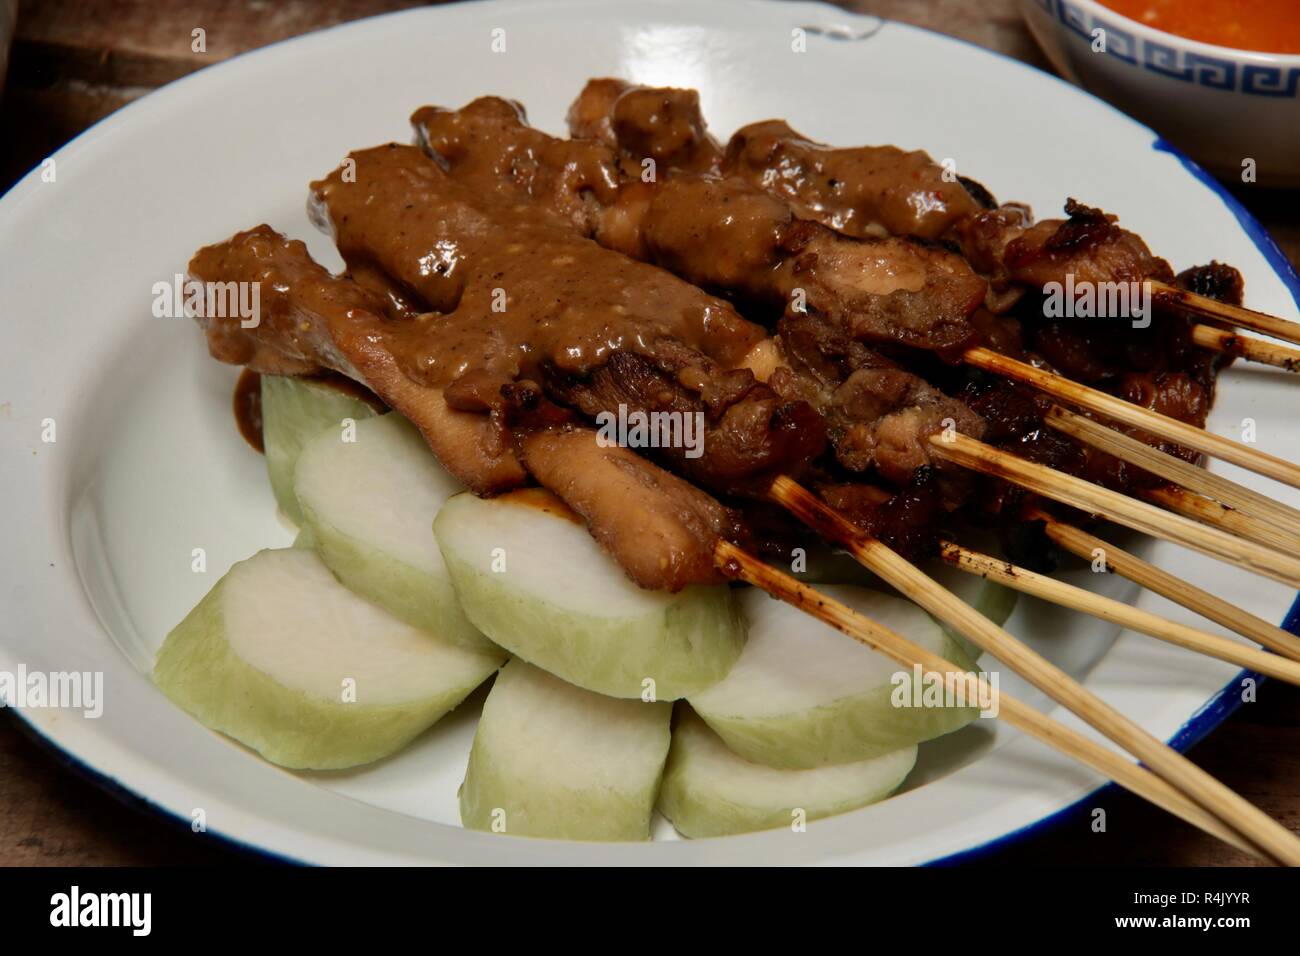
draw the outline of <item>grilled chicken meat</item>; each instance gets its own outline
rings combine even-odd
[[[721,167],[725,174],[737,176],[786,200],[798,216],[823,223],[836,231],[857,237],[910,235],[932,240],[945,236],[955,223],[978,212],[981,207],[953,173],[947,173],[923,151],[906,152],[893,146],[835,148],[812,142],[781,120],[767,120],[742,127],[729,140]],[[623,149],[635,148],[631,142],[622,142]]]
[[[613,78],[599,78],[590,80],[568,111],[568,124],[574,140],[599,140],[616,149],[621,146],[622,169],[632,179],[640,179],[651,169],[644,160],[653,160],[655,167],[701,173],[717,172],[722,161],[723,149],[707,130],[700,108],[698,92],[691,89],[641,87]]]
[[[1073,276],[1076,282],[1122,282],[1149,279],[1172,280],[1169,264],[1153,255],[1139,236],[1118,226],[1114,217],[1070,199],[1066,206],[1067,220],[1053,219],[1034,224],[1028,207],[1014,202],[999,207],[987,189],[918,151],[906,152],[891,146],[832,147],[810,141],[780,120],[768,120],[744,126],[732,136],[715,168],[724,177],[738,177],[787,204],[797,216],[854,237],[909,236],[952,243],[991,285],[987,305],[998,313],[1010,307],[1022,292]],[[616,150],[624,167],[635,167],[639,157],[676,154],[667,148],[678,136],[664,132],[664,144],[655,141],[657,131],[688,126],[696,139],[712,141],[692,90],[633,87],[615,80],[590,80],[570,109],[570,129],[575,137],[596,136]],[[642,119],[635,130],[613,120],[635,97]],[[645,115],[656,102],[664,104],[659,117]],[[602,123],[598,114],[603,108],[610,120]]]
[[[836,149],[811,142],[776,120],[745,127],[723,149],[707,131],[694,90],[644,89],[606,79],[590,83],[569,113],[576,140],[559,140],[529,127],[519,104],[487,96],[458,111],[425,107],[413,117],[422,151],[395,145],[357,152],[312,190],[312,217],[335,237],[348,271],[337,278],[309,258],[304,247],[262,226],[197,253],[190,270],[200,281],[260,281],[265,292],[258,327],[205,319],[212,355],[271,374],[307,375],[329,368],[359,381],[416,424],[447,469],[482,495],[535,480],[564,499],[636,583],[667,590],[718,579],[711,552],[719,536],[756,546],[789,539],[790,528],[758,501],[772,475],[803,473],[824,498],[913,558],[932,546],[936,529],[970,494],[970,476],[927,459],[928,436],[951,427],[1113,486],[1148,480],[1043,428],[1040,396],[939,362],[975,340],[1039,363],[1042,356],[1129,399],[1188,420],[1202,419],[1212,396],[1214,362],[1172,331],[1163,361],[1135,338],[1108,341],[1068,323],[1022,324],[1006,312],[1026,288],[1072,274],[1097,282],[1172,276],[1168,266],[1106,214],[1070,201],[1067,219],[1033,225],[1025,206],[1002,205],[970,179],[953,182],[926,155],[885,148]],[[589,424],[617,410],[697,416],[704,422],[703,455],[672,446],[640,454],[602,442]],[[1240,276],[1214,263],[1178,277],[1183,286],[1239,300]],[[977,509],[1016,520],[1019,494],[996,482]],[[892,495],[860,480],[876,474],[903,489]],[[764,320],[776,335],[740,316],[737,304]],[[701,488],[744,503],[745,517]]]
[[[239,322],[214,318],[203,319],[210,353],[220,361],[244,365],[256,372],[281,375],[311,374],[327,368],[363,384],[415,424],[445,467],[469,487],[482,494],[497,493],[522,484],[527,476],[499,425],[485,417],[457,411],[447,405],[440,388],[417,383],[406,375],[400,358],[385,340],[405,323],[384,318],[384,301],[352,281],[334,276],[312,259],[301,241],[287,239],[264,224],[197,252],[189,264],[190,277],[205,282],[260,282],[260,322],[247,330]]]
[[[803,311],[824,316],[862,340],[934,350],[957,348],[974,335],[968,319],[985,298],[986,285],[959,256],[943,248],[905,238],[852,239],[814,222],[797,219],[786,204],[742,179],[666,168],[653,181],[627,180],[611,194],[602,178],[619,165],[618,153],[606,146],[604,159],[591,153],[598,141],[560,141],[528,126],[519,105],[487,96],[457,111],[425,107],[412,116],[418,140],[457,180],[479,189],[521,193],[563,214],[606,247],[665,268],[696,285],[723,294],[759,312]]]
[[[692,583],[718,581],[711,550],[719,535],[742,542],[746,537],[735,513],[701,490],[625,449],[600,446],[596,431],[561,421],[540,427],[510,427],[501,418],[457,410],[447,403],[443,389],[412,381],[390,348],[390,332],[411,320],[384,317],[381,298],[348,279],[334,276],[309,258],[305,245],[261,226],[199,251],[190,263],[190,275],[202,281],[259,281],[263,290],[260,324],[245,330],[235,320],[207,319],[205,329],[213,357],[265,373],[299,375],[329,368],[365,385],[416,425],[446,469],[480,494],[496,493],[523,484],[530,475],[585,518],[594,536],[641,587],[675,590]]]
[[[732,493],[763,487],[777,473],[797,474],[823,450],[824,438],[820,417],[803,402],[783,399],[739,365],[767,333],[740,317],[731,306],[662,271],[598,246],[565,223],[562,207],[468,189],[412,147],[391,146],[353,154],[352,163],[315,185],[315,218],[331,230],[348,266],[371,263],[411,291],[431,312],[413,322],[394,326],[390,345],[413,380],[457,394],[457,380],[471,372],[487,407],[466,409],[490,412],[501,387],[518,381],[538,382],[546,393],[591,418],[620,410],[701,415],[708,456],[693,457],[680,444],[660,449],[661,458],[694,481],[714,491]]]
[[[314,215],[333,229],[350,271],[368,284],[332,276],[308,257],[304,248],[263,227],[196,254],[191,274],[204,281],[258,281],[268,288],[264,323],[246,331],[215,320],[207,326],[213,355],[267,372],[303,374],[327,367],[360,381],[414,422],[450,471],[479,493],[494,493],[522,483],[529,472],[587,518],[598,541],[628,550],[614,555],[640,585],[674,589],[696,580],[715,580],[710,550],[717,534],[735,534],[735,519],[704,492],[633,455],[599,447],[595,433],[559,419],[545,424],[564,431],[566,448],[590,447],[588,455],[545,456],[533,413],[549,388],[585,413],[612,412],[637,401],[636,410],[697,410],[704,416],[709,457],[673,460],[697,482],[735,490],[765,473],[797,473],[823,450],[821,418],[805,403],[783,399],[737,365],[765,334],[724,303],[651,266],[637,263],[581,237],[555,213],[471,193],[413,147],[390,146],[355,153],[337,172],[314,186]],[[659,537],[665,552],[632,554],[639,527],[622,515],[652,507],[675,533]],[[573,498],[600,476],[645,498],[638,508]],[[641,370],[634,389],[611,391],[601,372],[610,361]],[[420,314],[393,304],[419,302]]]
[[[1034,310],[1047,284],[1138,283],[1145,279],[1173,281],[1172,269],[1134,233],[1119,226],[1115,217],[1071,199],[1064,208],[1068,218],[1033,223],[1028,207],[1017,203],[1001,204],[976,181],[951,174],[923,153],[907,153],[888,147],[832,148],[806,140],[781,120],[749,124],[731,138],[717,167],[720,176],[739,176],[804,217],[851,236],[890,234],[933,238],[960,251],[977,273],[989,281],[984,307],[969,318],[982,344],[1057,371],[1183,421],[1202,426],[1213,395],[1215,375],[1225,359],[1192,346],[1189,325],[1183,317],[1156,313],[1149,328],[1136,329],[1124,324],[1046,318]],[[990,422],[986,439],[1071,473],[1084,475],[1122,491],[1153,479],[1108,455],[1081,450],[1041,424],[1048,405],[1018,387],[988,382],[978,375],[964,384],[944,375],[965,408]],[[622,136],[619,125],[599,122],[600,109],[613,116],[635,88],[596,79],[587,85],[569,112],[574,135],[594,135],[617,150],[625,169],[654,149],[646,134],[658,124],[645,120],[637,136]],[[1230,268],[1213,264],[1179,276],[1178,283],[1231,297],[1240,295],[1240,275]],[[641,104],[654,104],[656,91],[681,114],[698,100],[672,90],[638,90]],[[1133,435],[1192,461],[1194,453],[1135,431]],[[709,135],[702,115],[688,119],[698,139]],[[845,446],[831,414],[827,421],[838,452]],[[976,496],[995,507],[1002,490]],[[1024,323],[1007,313],[1017,306]]]
[[[808,364],[778,352],[779,367],[768,380],[774,392],[793,402],[809,404],[822,414],[841,466],[857,473],[873,469],[892,483],[905,484],[916,469],[930,464],[925,438],[944,427],[957,427],[976,437],[983,433],[979,417],[861,342],[864,324],[884,323],[898,339],[910,316],[944,311],[948,300],[938,279],[953,254],[905,243],[907,256],[875,262],[876,275],[861,265],[878,244],[845,239],[813,223],[796,220],[781,202],[741,181],[677,172],[663,184],[625,183],[614,203],[573,184],[591,180],[591,175],[575,175],[574,155],[598,169],[611,168],[587,149],[595,141],[583,141],[580,149],[530,127],[518,104],[490,97],[474,101],[460,111],[425,106],[412,117],[419,140],[451,177],[478,191],[495,193],[511,203],[528,202],[565,220],[580,232],[638,258],[657,263],[702,285],[713,285],[745,300],[779,300],[798,291],[811,303],[833,304],[840,310],[835,320],[812,307],[788,310],[782,324],[805,334],[815,325],[823,330],[814,337],[824,345],[835,340],[836,358]],[[628,359],[603,370],[604,390],[630,388],[644,377],[650,363]],[[963,314],[975,308],[982,295],[982,283],[974,282],[957,310]],[[940,265],[928,269],[913,259],[932,254]],[[582,408],[583,395],[568,393],[560,401]],[[806,258],[792,253],[804,242],[810,250]],[[585,201],[586,217],[575,217],[572,211]],[[936,335],[936,323],[926,321],[928,335]],[[954,280],[959,285],[970,278],[969,270]]]

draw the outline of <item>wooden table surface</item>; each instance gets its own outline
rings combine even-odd
[[[160,4],[146,0],[25,0],[21,10],[0,112],[0,191],[90,124],[156,87],[210,63],[283,38],[381,12],[418,5],[410,0],[293,0],[289,2],[181,0]],[[63,766],[58,758],[29,736],[15,715],[0,710],[0,865],[214,864],[246,861],[247,855],[127,806]],[[1085,815],[1075,815],[1050,831],[988,856],[992,864],[1136,864],[1217,865],[1249,862],[1241,854],[1125,794],[1112,792],[1093,802],[1107,809],[1108,832],[1094,834]],[[1197,763],[1294,830],[1300,833],[1300,690],[1269,681],[1261,688],[1259,701],[1245,706],[1190,754]],[[852,0],[843,6],[949,33],[1049,69],[1017,15],[1014,0]],[[1237,187],[1238,196],[1272,232],[1293,262],[1300,263],[1300,192],[1272,193],[1257,187]],[[201,57],[191,52],[191,30],[206,30],[208,52]]]

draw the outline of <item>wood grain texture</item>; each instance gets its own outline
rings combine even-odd
[[[413,0],[243,0],[172,0],[162,4],[137,0],[26,0],[22,7],[0,111],[0,191],[86,127],[157,86],[216,61],[271,42],[357,18],[417,5]],[[0,865],[214,864],[246,861],[252,857],[130,807],[72,771],[42,745],[28,737],[19,718],[0,711]],[[1220,865],[1249,863],[1248,858],[1112,787],[1041,835],[983,858],[992,865],[1111,864]],[[1300,690],[1274,681],[1261,686],[1258,701],[1247,705],[1191,752],[1194,761],[1292,829],[1300,831]],[[1021,23],[1014,0],[853,0],[839,5],[941,31],[1046,68],[1046,62]],[[1300,192],[1272,192],[1256,186],[1235,185],[1236,196],[1268,227],[1293,263],[1300,263]],[[1106,810],[1106,832],[1092,831],[1093,808]],[[205,29],[206,53],[192,51],[192,30]]]

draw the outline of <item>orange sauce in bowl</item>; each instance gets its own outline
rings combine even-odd
[[[1193,40],[1236,49],[1275,53],[1300,54],[1300,0],[1097,0],[1103,5],[1149,27]]]

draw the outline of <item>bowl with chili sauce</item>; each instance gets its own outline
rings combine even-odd
[[[1300,0],[1021,0],[1021,9],[1030,30],[1060,73],[1157,130],[1162,136],[1224,179],[1300,188]]]

